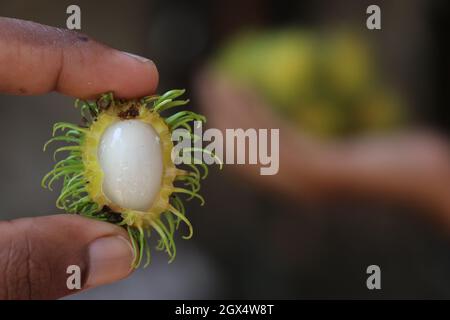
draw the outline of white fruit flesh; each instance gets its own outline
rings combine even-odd
[[[125,120],[117,122],[106,129],[101,138],[98,150],[98,156],[99,162],[104,174],[102,187],[104,195],[113,203],[123,208],[141,211],[146,211],[150,208],[155,197],[159,193],[163,171],[163,160],[160,139],[158,135],[150,125],[138,120]]]

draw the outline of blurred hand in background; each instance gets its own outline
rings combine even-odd
[[[237,82],[223,74],[210,70],[205,70],[197,78],[196,87],[200,105],[207,117],[209,125],[223,130],[227,128],[280,128],[280,169],[278,174],[273,176],[260,176],[258,166],[242,165],[233,168],[263,189],[277,192],[288,196],[297,201],[309,201],[328,200],[332,198],[363,198],[382,201],[395,201],[422,209],[450,227],[450,150],[448,142],[436,133],[427,131],[407,129],[394,133],[363,136],[337,140],[324,140],[318,138],[279,116],[256,91]]]
[[[250,166],[238,166],[241,172],[265,188],[289,195],[298,200],[322,200],[332,197],[340,199],[359,197],[383,200],[392,200],[418,207],[439,216],[450,226],[450,151],[448,142],[437,134],[421,129],[414,129],[410,123],[411,111],[396,89],[379,70],[379,61],[374,55],[373,45],[354,27],[318,30],[292,27],[277,29],[265,29],[240,32],[229,40],[210,61],[208,70],[198,77],[197,87],[201,105],[211,125],[221,128],[280,128],[280,171],[276,177],[259,176],[257,169]]]

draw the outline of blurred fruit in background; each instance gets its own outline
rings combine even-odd
[[[215,69],[225,73],[237,82],[255,89],[265,98],[274,109],[306,131],[324,137],[339,137],[377,131],[388,131],[400,126],[409,118],[398,95],[379,74],[369,44],[359,35],[346,29],[324,33],[308,31],[296,28],[262,31],[246,31],[235,36],[218,52],[213,61]]]

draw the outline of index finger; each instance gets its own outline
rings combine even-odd
[[[158,74],[155,64],[150,60],[113,49],[97,42],[89,37],[73,31],[51,27],[28,21],[0,17],[0,92],[4,93],[25,95],[40,94],[55,90],[64,94],[80,98],[86,98],[93,97],[105,92],[113,91],[118,98],[132,98],[152,94],[156,89],[158,82]]]

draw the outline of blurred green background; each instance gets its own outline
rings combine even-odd
[[[214,62],[216,68],[246,85],[254,87],[280,113],[286,118],[294,121],[301,129],[323,137],[339,137],[364,133],[391,130],[401,125],[406,121],[407,113],[398,94],[388,85],[384,83],[379,71],[371,48],[363,33],[354,31],[351,27],[335,30],[311,31],[305,28],[291,28],[250,31],[240,33],[220,49]]]

